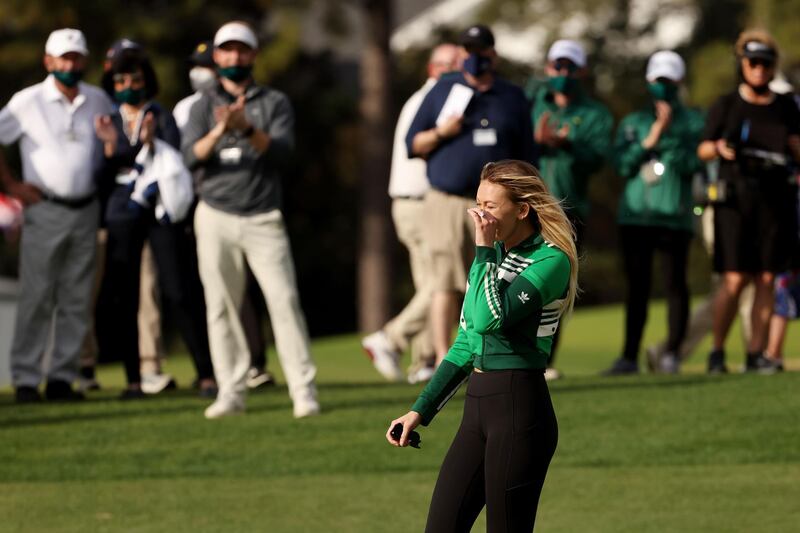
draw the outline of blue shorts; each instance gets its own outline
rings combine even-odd
[[[800,272],[796,271],[790,271],[777,275],[775,281],[775,300],[774,313],[779,316],[789,319],[798,318],[798,310],[800,307]]]

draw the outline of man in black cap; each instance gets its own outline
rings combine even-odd
[[[503,159],[534,160],[532,125],[526,119],[529,109],[522,90],[497,76],[495,70],[497,59],[492,32],[487,26],[473,24],[460,35],[459,63],[461,71],[443,76],[427,95],[413,121],[406,138],[409,156],[425,158],[431,187],[425,198],[429,227],[437,229],[428,233],[428,246],[433,262],[433,271],[430,276],[434,291],[431,307],[431,328],[438,363],[449,350],[452,326],[456,322],[458,310],[458,293],[463,293],[466,285],[468,267],[474,253],[474,224],[466,210],[474,206],[481,170],[486,163]]]
[[[178,126],[182,130],[188,120],[190,111],[192,104],[198,100],[202,91],[214,87],[217,80],[216,68],[213,59],[213,44],[211,40],[201,42],[197,45],[188,59],[191,68],[189,72],[189,76],[191,87],[194,92],[177,103],[173,110],[173,115]]]
[[[140,54],[144,55],[144,50],[141,44],[128,38],[122,38],[113,42],[106,52],[106,54],[103,65],[104,72],[107,72],[111,67],[114,61],[119,55],[123,53]]]

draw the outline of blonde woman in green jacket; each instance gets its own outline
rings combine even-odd
[[[533,529],[539,496],[557,441],[557,423],[543,373],[559,323],[571,310],[577,289],[578,266],[573,227],[558,202],[548,192],[536,168],[527,162],[507,160],[485,165],[477,194],[477,207],[469,210],[475,226],[476,257],[470,271],[457,338],[432,379],[407,414],[392,421],[385,437],[393,446],[408,446],[409,432],[420,424],[428,425],[465,380],[469,379],[462,423],[440,470],[427,521],[426,533],[467,533],[485,504],[488,532],[529,532]],[[393,430],[398,423],[403,426],[400,435]]]
[[[619,124],[614,149],[614,163],[617,171],[626,181],[619,207],[618,219],[628,290],[626,302],[625,344],[622,355],[605,373],[611,375],[638,373],[638,357],[643,329],[646,322],[653,256],[660,251],[668,308],[668,340],[665,353],[659,363],[661,372],[678,373],[679,359],[676,354],[685,334],[689,311],[689,296],[686,276],[689,245],[693,232],[691,187],[693,174],[702,168],[695,151],[701,139],[704,122],[702,114],[683,105],[677,95],[685,73],[685,65],[680,56],[673,51],[658,51],[648,61],[646,78],[653,103],[647,109],[630,114]]]

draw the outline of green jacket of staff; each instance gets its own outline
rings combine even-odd
[[[646,150],[641,144],[656,119],[653,107],[632,113],[624,118],[618,127],[614,147],[614,165],[617,173],[626,181],[619,205],[618,220],[619,225],[656,226],[693,232],[692,211],[693,207],[692,188],[692,176],[702,168],[695,152],[702,136],[704,117],[699,111],[686,107],[677,100],[672,103],[672,117],[669,125],[651,151]]]
[[[579,86],[567,107],[561,108],[554,103],[552,93],[546,85],[540,85],[534,88],[529,85],[529,90],[533,97],[532,120],[535,129],[543,113],[548,112],[550,125],[556,129],[568,126],[567,138],[570,142],[569,147],[556,149],[545,146],[539,146],[539,167],[545,182],[553,197],[564,200],[567,210],[574,209],[579,217],[585,221],[589,212],[589,203],[587,195],[589,177],[600,169],[609,153],[612,134],[613,118],[606,106],[591,98]]]

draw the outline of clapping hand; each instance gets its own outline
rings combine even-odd
[[[233,130],[245,130],[250,126],[245,114],[245,97],[241,94],[234,103],[224,106],[219,106],[214,109],[214,115],[218,125],[222,123],[224,131]]]
[[[152,112],[147,112],[144,117],[141,124],[139,137],[141,142],[146,145],[151,145],[155,137],[156,125],[154,116]]]
[[[96,134],[99,140],[105,144],[115,145],[117,141],[117,131],[109,115],[100,115],[95,118],[94,125]]]
[[[553,148],[557,148],[563,146],[568,142],[567,138],[570,130],[569,124],[565,124],[557,129],[550,123],[551,113],[544,111],[539,119],[534,134],[534,140],[538,143]]]

